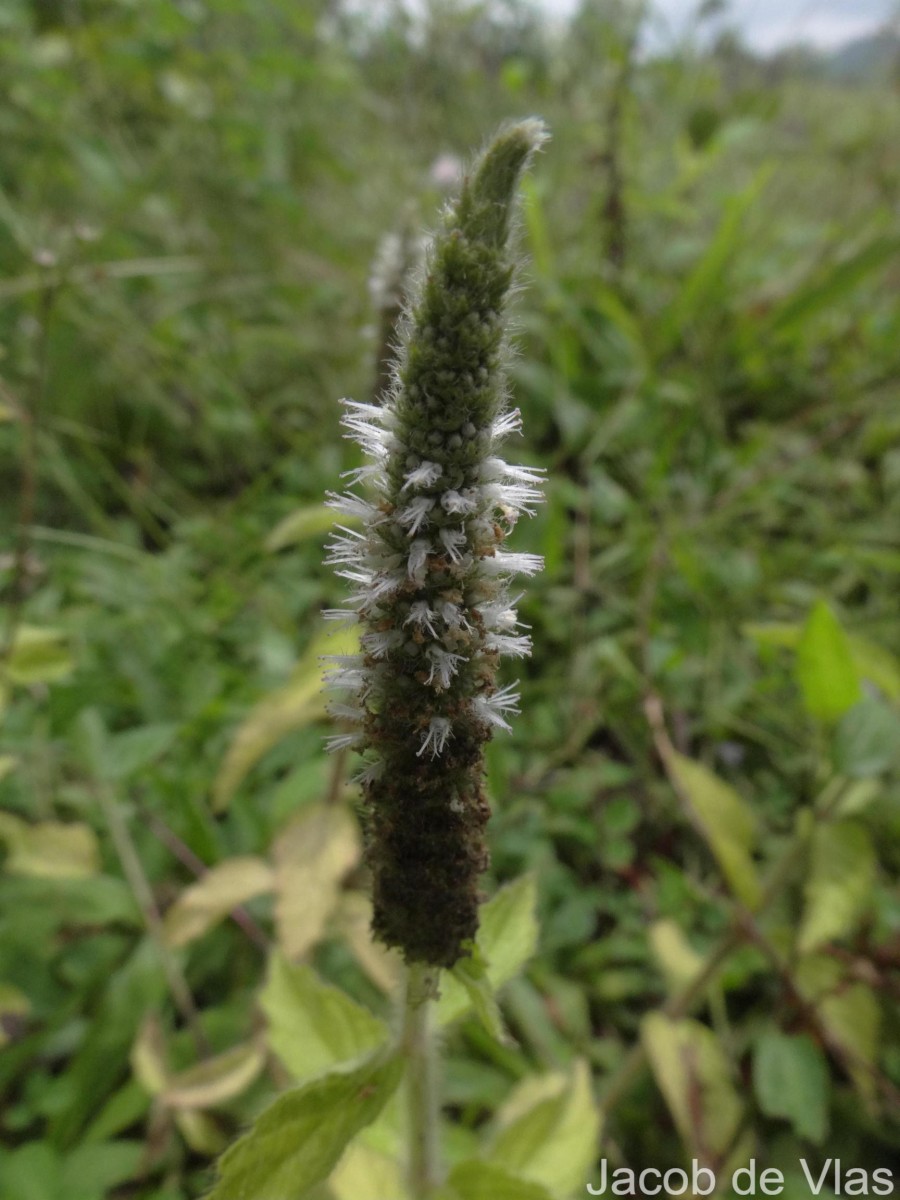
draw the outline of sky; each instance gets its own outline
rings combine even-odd
[[[878,30],[897,10],[896,0],[729,0],[727,20],[716,23],[739,29],[745,43],[764,53],[791,43],[806,42],[825,50]],[[653,37],[664,44],[672,42],[687,31],[700,0],[653,0],[657,15],[653,23]],[[578,7],[578,0],[538,0],[539,6],[550,15],[568,16]]]

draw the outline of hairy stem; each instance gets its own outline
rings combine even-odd
[[[407,1180],[410,1200],[427,1200],[439,1183],[439,1155],[438,1140],[439,1110],[436,1047],[430,1029],[431,1003],[436,994],[437,970],[422,964],[411,964],[408,970],[403,1016],[402,1047],[407,1060],[406,1079],[406,1095],[408,1111],[408,1147]]]

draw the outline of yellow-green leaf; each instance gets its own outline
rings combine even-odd
[[[0,754],[0,782],[17,767],[18,760],[15,756],[7,754]]]
[[[280,947],[289,959],[300,958],[321,938],[328,920],[336,905],[342,879],[359,861],[361,849],[358,827],[346,808],[332,804],[318,806],[304,811],[279,834],[272,851],[275,864],[276,890],[275,914]]]
[[[680,992],[696,978],[704,968],[704,958],[693,949],[679,925],[674,920],[666,918],[656,921],[651,925],[649,933],[651,947],[663,973],[670,993]]]
[[[10,813],[2,812],[0,816],[0,837],[7,845],[6,870],[13,874],[56,879],[82,879],[96,875],[100,868],[100,853],[98,841],[92,829],[86,824],[48,821],[31,824]]]
[[[435,1196],[435,1200],[552,1200],[560,1193],[511,1173],[495,1164],[476,1160],[467,1160],[454,1167],[446,1183]]]
[[[731,1147],[743,1116],[743,1106],[731,1077],[728,1061],[713,1031],[695,1020],[674,1021],[658,1013],[652,1013],[642,1020],[641,1033],[654,1075],[686,1149],[702,1161],[716,1158]]]
[[[10,655],[3,668],[6,675],[12,682],[24,685],[55,682],[66,677],[72,671],[74,664],[65,642],[65,634],[61,631],[22,625],[16,631]]]
[[[371,931],[372,913],[372,902],[363,892],[345,891],[340,895],[333,919],[333,929],[343,936],[364,972],[384,992],[393,995],[398,987],[403,975],[403,964],[399,952],[373,940]]]
[[[189,886],[168,910],[164,919],[164,928],[167,944],[173,947],[183,946],[201,936],[237,907],[258,896],[273,890],[275,883],[275,875],[271,867],[262,859],[250,856],[229,859],[212,868],[195,883]]]
[[[260,1004],[267,1018],[269,1044],[298,1082],[314,1078],[341,1064],[345,1065],[372,1052],[376,1047],[389,1039],[389,1031],[386,1025],[340,990],[322,981],[311,967],[303,965],[290,965],[277,951],[271,957],[268,977],[260,998]]]
[[[481,910],[477,944],[480,956],[486,964],[487,979],[494,991],[514,977],[535,952],[539,930],[536,915],[536,880],[533,874],[527,874],[500,890]],[[441,997],[437,1007],[438,1024],[446,1024],[458,1018],[470,1009],[472,1001],[464,986],[450,974],[444,973],[440,980]]]
[[[162,1098],[167,1107],[181,1109],[202,1109],[216,1106],[242,1093],[256,1079],[265,1064],[265,1054],[258,1046],[251,1043],[234,1047],[223,1053],[199,1063],[170,1077],[162,1093]]]
[[[491,1163],[533,1183],[544,1186],[555,1195],[567,1195],[582,1188],[596,1156],[600,1124],[599,1113],[592,1094],[590,1072],[585,1061],[576,1061],[569,1075],[555,1074],[527,1079],[517,1087],[497,1115],[498,1130],[490,1140],[488,1152]]]
[[[827,942],[851,932],[871,899],[876,875],[877,861],[871,838],[865,827],[852,819],[817,826],[813,834],[810,872],[805,885],[805,906],[798,938],[798,948],[801,953],[807,953]]]
[[[819,601],[813,608],[804,626],[797,650],[795,670],[802,691],[806,709],[813,716],[824,721],[835,721],[862,698],[860,675],[854,660],[850,641],[830,607],[823,601]]]
[[[130,1059],[131,1067],[136,1079],[151,1096],[157,1096],[163,1092],[169,1077],[168,1060],[163,1031],[158,1016],[151,1014],[143,1021],[131,1050]]]
[[[358,631],[351,629],[337,634],[328,629],[318,635],[294,669],[289,682],[262,699],[243,720],[232,740],[213,786],[213,807],[217,812],[226,808],[237,789],[253,766],[287,734],[312,722],[325,714],[325,698],[322,689],[322,673],[321,656],[325,654],[353,654],[359,651]]]
[[[236,1142],[219,1161],[219,1180],[207,1200],[284,1200],[302,1195],[329,1176],[352,1137],[376,1117],[400,1082],[404,1065],[396,1055],[379,1055],[350,1072],[327,1074],[281,1096],[259,1118],[249,1133]]]
[[[329,1189],[336,1200],[406,1200],[408,1193],[403,1180],[403,1173],[397,1161],[373,1149],[357,1139],[349,1145],[329,1179]]]
[[[794,979],[801,996],[815,1007],[822,1026],[839,1047],[848,1053],[847,1067],[859,1093],[874,1111],[877,1091],[875,1077],[872,1070],[877,1057],[881,1016],[879,1002],[869,986],[860,982],[848,983],[842,964],[829,956],[813,954],[800,960],[794,970]]]
[[[279,522],[266,538],[265,547],[268,552],[276,552],[291,545],[332,532],[335,525],[335,513],[333,509],[323,504],[303,506],[289,514]],[[361,524],[360,520],[350,517],[341,517],[341,523],[349,527],[354,527]]]
[[[694,819],[717,861],[722,872],[736,896],[751,909],[760,901],[761,890],[757,872],[751,856],[756,838],[756,821],[754,813],[737,792],[702,765],[674,752],[671,756],[671,769],[680,788],[689,803]]]

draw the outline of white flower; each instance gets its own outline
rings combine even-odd
[[[416,601],[410,607],[409,613],[403,622],[404,626],[412,623],[419,627],[425,629],[434,637],[438,636],[437,631],[431,622],[436,618],[435,612],[431,609],[426,601]]]
[[[492,424],[490,432],[493,440],[498,441],[505,439],[511,433],[521,433],[522,423],[521,413],[519,409],[515,409],[506,412],[497,417]]]
[[[509,731],[511,727],[506,719],[507,714],[516,714],[520,711],[518,705],[520,697],[514,690],[514,685],[510,685],[488,696],[483,694],[476,697],[473,703],[473,707],[477,715],[488,724]]]
[[[464,489],[462,493],[450,489],[441,496],[441,505],[448,514],[468,514],[474,512],[477,507],[477,500],[473,489]]]
[[[450,558],[455,563],[460,563],[463,557],[458,548],[467,543],[467,535],[465,529],[457,529],[443,528],[439,534],[439,539]]]
[[[417,539],[410,544],[407,573],[410,579],[420,585],[424,583],[428,556],[431,552],[431,543],[425,539]]]
[[[430,660],[430,668],[426,683],[435,685],[438,690],[446,690],[450,685],[452,678],[458,671],[458,663],[467,661],[466,656],[450,652],[439,646],[432,645],[427,648],[427,655]]]
[[[481,562],[481,567],[487,575],[499,575],[505,573],[531,575],[535,574],[543,568],[543,560],[541,556],[533,554],[508,552],[497,550],[493,556],[485,557]]]
[[[417,757],[421,756],[427,749],[431,749],[432,758],[438,756],[443,750],[448,740],[452,735],[451,721],[443,717],[432,717],[429,723],[428,730],[420,748],[417,752]]]
[[[441,476],[444,468],[439,464],[425,460],[423,460],[420,465],[407,473],[404,477],[404,484],[401,493],[411,487],[427,487],[433,485]]]
[[[397,513],[397,521],[407,529],[407,535],[411,537],[415,535],[423,525],[427,524],[428,515],[435,506],[435,499],[429,496],[418,496]]]
[[[490,651],[495,651],[502,655],[507,655],[515,657],[524,657],[531,653],[531,638],[525,635],[513,636],[506,634],[490,632],[485,639],[485,648]]]
[[[342,750],[360,748],[363,744],[363,737],[360,731],[331,735],[326,740],[325,745],[327,753],[333,753]]]

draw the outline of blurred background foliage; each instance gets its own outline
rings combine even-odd
[[[526,189],[513,387],[527,433],[523,457],[548,468],[547,502],[515,541],[548,563],[521,603],[535,642],[515,734],[490,746],[493,866],[488,892],[513,879],[520,921],[504,980],[527,958],[534,878],[541,935],[527,966],[502,992],[506,1045],[465,1016],[447,1033],[446,1106],[450,1154],[463,1155],[486,1130],[524,1177],[562,1197],[582,1190],[569,1165],[673,1166],[695,1157],[721,1167],[750,1158],[787,1171],[786,1195],[807,1195],[797,1161],[900,1169],[900,612],[900,231],[900,50],[887,30],[872,55],[753,57],[735,36],[695,37],[665,52],[643,53],[637,6],[586,0],[568,25],[550,28],[525,4],[430,3],[417,15],[387,4],[377,18],[334,0],[7,0],[0,9],[0,577],[6,598],[0,634],[0,1060],[2,1200],[189,1200],[208,1184],[210,1158],[284,1083],[348,1054],[312,1028],[334,999],[327,982],[382,1016],[397,965],[370,944],[349,763],[323,757],[320,609],[340,603],[341,590],[322,562],[325,492],[356,459],[339,434],[337,397],[373,394],[390,319],[368,282],[387,234],[413,240],[439,208],[457,163],[502,119],[539,111],[555,135]],[[389,1129],[355,1161],[321,1195],[393,1200]],[[539,1163],[519,1154],[502,1103],[517,1082],[520,1107],[565,1097]],[[496,917],[495,956],[509,933]]]

